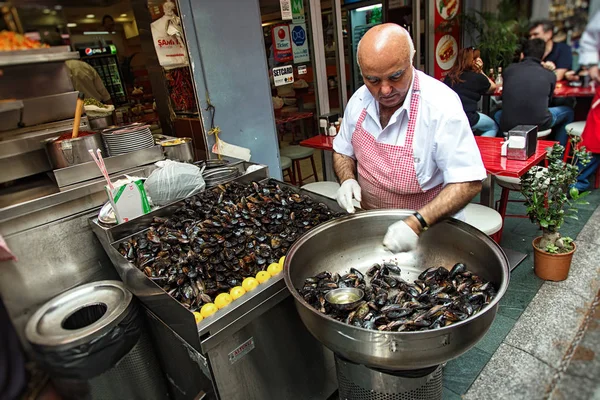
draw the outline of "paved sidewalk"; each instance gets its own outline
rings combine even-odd
[[[574,256],[569,278],[562,282],[545,282],[539,291],[478,377],[462,398],[470,400],[499,399],[518,400],[552,399],[559,400],[600,399],[600,360],[597,354],[600,350],[600,311],[590,309],[600,289],[600,208],[597,208],[577,238],[578,249]]]

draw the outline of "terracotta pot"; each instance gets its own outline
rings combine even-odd
[[[573,250],[567,253],[561,254],[554,254],[543,251],[537,247],[537,246],[542,237],[536,237],[532,243],[534,251],[534,271],[537,276],[542,279],[552,281],[562,281],[567,279],[569,272],[573,255],[576,249],[576,245],[573,241]]]

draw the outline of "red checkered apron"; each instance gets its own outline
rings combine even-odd
[[[419,93],[420,89],[418,76],[415,70],[412,95],[409,114],[409,121],[404,146],[391,145],[377,142],[373,135],[366,131],[362,125],[367,114],[366,108],[362,111],[352,136],[352,142],[358,167],[358,181],[362,190],[361,207],[365,209],[392,208],[418,210],[435,198],[442,191],[442,184],[425,192],[418,182],[413,151],[413,141],[420,99]]]

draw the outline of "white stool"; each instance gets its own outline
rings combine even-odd
[[[465,207],[464,211],[467,224],[471,225],[483,232],[497,241],[496,234],[501,231],[503,224],[503,220],[500,214],[494,209],[478,204],[470,203]]]
[[[552,129],[548,129],[546,130],[538,131],[537,136],[537,138],[543,138],[548,136],[552,133]]]
[[[577,136],[581,136],[585,127],[586,121],[577,121],[567,124],[565,128],[568,135]],[[566,144],[563,159],[565,162],[570,158],[571,146],[571,142],[569,139]]]
[[[301,187],[301,188],[321,195],[328,198],[335,200],[337,191],[341,187],[337,182],[325,181],[323,182],[315,182],[307,184]],[[355,207],[360,208],[360,203],[353,199],[353,203]]]
[[[585,127],[586,121],[578,121],[567,124],[565,128],[568,134],[576,136],[581,136],[582,133]]]
[[[496,203],[498,204],[497,209],[502,220],[504,221],[506,217],[528,218],[526,214],[520,215],[521,214],[507,215],[506,212],[507,206],[509,202],[525,202],[522,200],[509,200],[509,191],[521,191],[521,179],[513,177],[499,176],[495,176],[497,184],[502,188],[500,200]],[[497,242],[500,242],[502,235],[502,227],[497,234]],[[538,176],[544,173],[548,169],[544,168],[537,173]],[[549,178],[545,184],[549,184]]]
[[[280,159],[281,165],[281,169],[284,174],[287,172],[291,183],[295,186],[295,178],[292,167],[292,161],[289,157],[283,156],[281,156]]]

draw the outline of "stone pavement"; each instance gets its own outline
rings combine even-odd
[[[569,278],[562,282],[545,282],[475,381],[462,398],[470,400],[501,399],[520,400],[550,399],[557,400],[600,399],[600,335],[600,307],[591,308],[600,290],[600,206],[594,213],[576,239],[578,247],[573,259]]]

